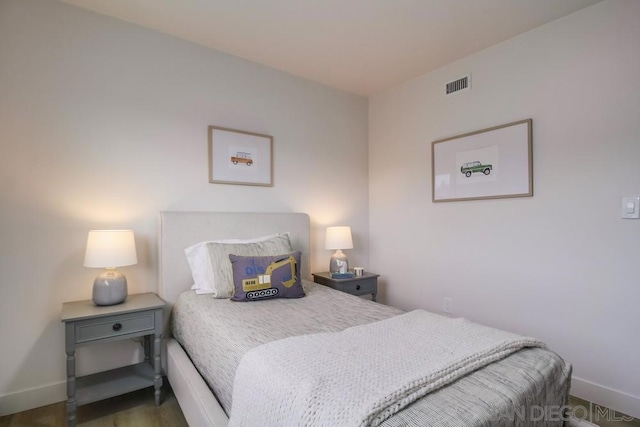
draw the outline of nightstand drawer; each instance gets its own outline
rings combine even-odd
[[[363,279],[361,280],[351,281],[343,283],[338,283],[335,288],[354,295],[362,295],[371,293],[376,291],[377,286],[376,279]]]
[[[332,288],[344,292],[354,295],[359,296],[371,294],[372,298],[372,301],[376,302],[377,290],[377,282],[378,274],[368,272],[364,272],[362,276],[355,276],[351,278],[340,279],[336,278],[332,278],[330,272],[323,272],[319,273],[313,273],[313,277],[315,282]]]
[[[107,316],[95,319],[75,322],[75,330],[76,343],[80,343],[125,335],[134,334],[141,335],[153,333],[155,326],[155,320],[154,311],[141,312],[111,316]]]

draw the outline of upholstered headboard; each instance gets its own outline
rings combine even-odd
[[[198,242],[222,239],[243,238],[253,238],[276,233],[289,232],[293,249],[302,251],[301,268],[301,279],[310,278],[309,256],[310,240],[310,224],[309,215],[302,213],[236,213],[214,212],[188,212],[166,211],[160,213],[159,228],[158,256],[159,268],[158,277],[159,295],[170,307],[175,303],[181,292],[189,290],[193,282],[190,270],[184,253],[184,249]]]

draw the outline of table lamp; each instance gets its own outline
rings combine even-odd
[[[99,268],[106,268],[103,272],[96,277],[93,287],[93,300],[96,305],[103,306],[113,305],[121,303],[127,298],[127,284],[126,277],[115,268],[137,264],[137,257],[133,230],[91,230],[88,235],[84,263],[84,267]]]
[[[331,256],[330,263],[330,273],[344,274],[348,272],[348,258],[342,251],[342,249],[352,249],[353,245],[351,232],[351,228],[348,226],[335,226],[333,227],[327,227],[326,234],[325,249],[336,250],[336,252]]]

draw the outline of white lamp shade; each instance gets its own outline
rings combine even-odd
[[[134,235],[133,230],[91,230],[88,235],[84,263],[84,267],[105,268],[112,268],[137,264],[137,259]]]
[[[351,228],[348,226],[335,226],[333,227],[327,227],[326,231],[326,235],[325,248],[330,250],[345,249],[353,249],[353,244],[351,232]]]

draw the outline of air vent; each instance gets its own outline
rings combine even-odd
[[[447,96],[448,96],[461,91],[468,90],[471,88],[471,76],[469,73],[468,75],[450,82],[446,83],[445,88],[445,92]]]

